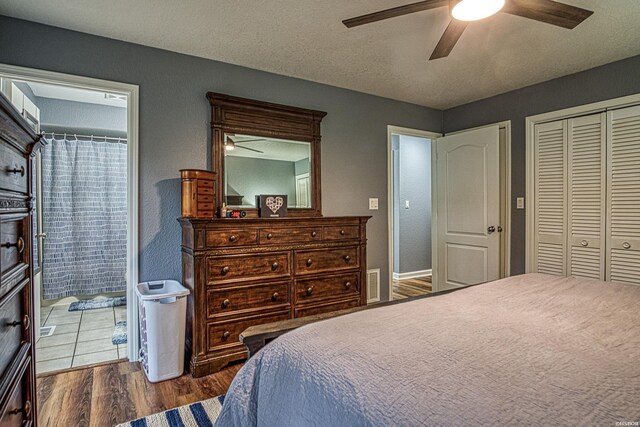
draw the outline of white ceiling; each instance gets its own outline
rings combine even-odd
[[[113,94],[102,91],[98,91],[68,86],[36,82],[24,81],[31,89],[36,97],[73,101],[83,103],[112,106],[126,108],[127,104],[126,95],[123,99],[121,95]]]
[[[562,0],[566,3],[596,11],[593,15],[573,31],[502,13],[470,25],[449,57],[434,61],[427,60],[449,20],[447,8],[421,12],[351,29],[344,28],[343,19],[417,1],[413,0],[260,0],[248,1],[226,0],[112,0],[106,3],[102,0],[23,0],[4,3],[0,11],[7,15],[38,22],[292,76],[437,108],[447,108],[640,54],[640,0]]]

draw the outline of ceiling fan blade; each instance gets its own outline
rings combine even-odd
[[[551,0],[509,0],[501,11],[511,14],[538,21],[570,29],[574,28],[594,13],[588,10]]]
[[[452,19],[435,48],[429,60],[439,59],[448,56],[462,35],[468,24],[467,22]]]
[[[234,141],[237,143],[253,142],[258,141],[262,141],[265,139],[263,138],[259,138],[255,139],[247,139],[239,141]]]
[[[243,149],[252,151],[263,154],[264,152],[259,150],[247,147],[245,147],[238,145],[238,143],[235,144],[236,148],[241,148]]]
[[[445,6],[449,4],[448,0],[427,0],[380,11],[348,19],[342,21],[345,26],[350,28],[395,17]]]

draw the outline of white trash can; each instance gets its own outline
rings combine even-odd
[[[136,290],[139,302],[140,336],[140,359],[149,382],[158,382],[181,376],[184,370],[184,357],[186,310],[186,297],[191,292],[174,279],[141,283],[137,285]]]

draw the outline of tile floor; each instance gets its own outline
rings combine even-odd
[[[126,320],[126,306],[69,312],[68,305],[56,305],[48,307],[42,307],[41,321],[43,326],[56,326],[53,335],[40,338],[36,346],[36,373],[43,373],[118,359],[127,357],[127,344],[113,345],[111,341],[115,323],[122,320]]]

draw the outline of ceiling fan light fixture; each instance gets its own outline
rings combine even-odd
[[[224,147],[226,151],[231,151],[235,149],[235,144],[228,136],[226,139],[225,137]]]
[[[450,0],[451,14],[453,18],[462,21],[474,21],[486,18],[495,14],[501,10],[504,6],[506,0]]]

